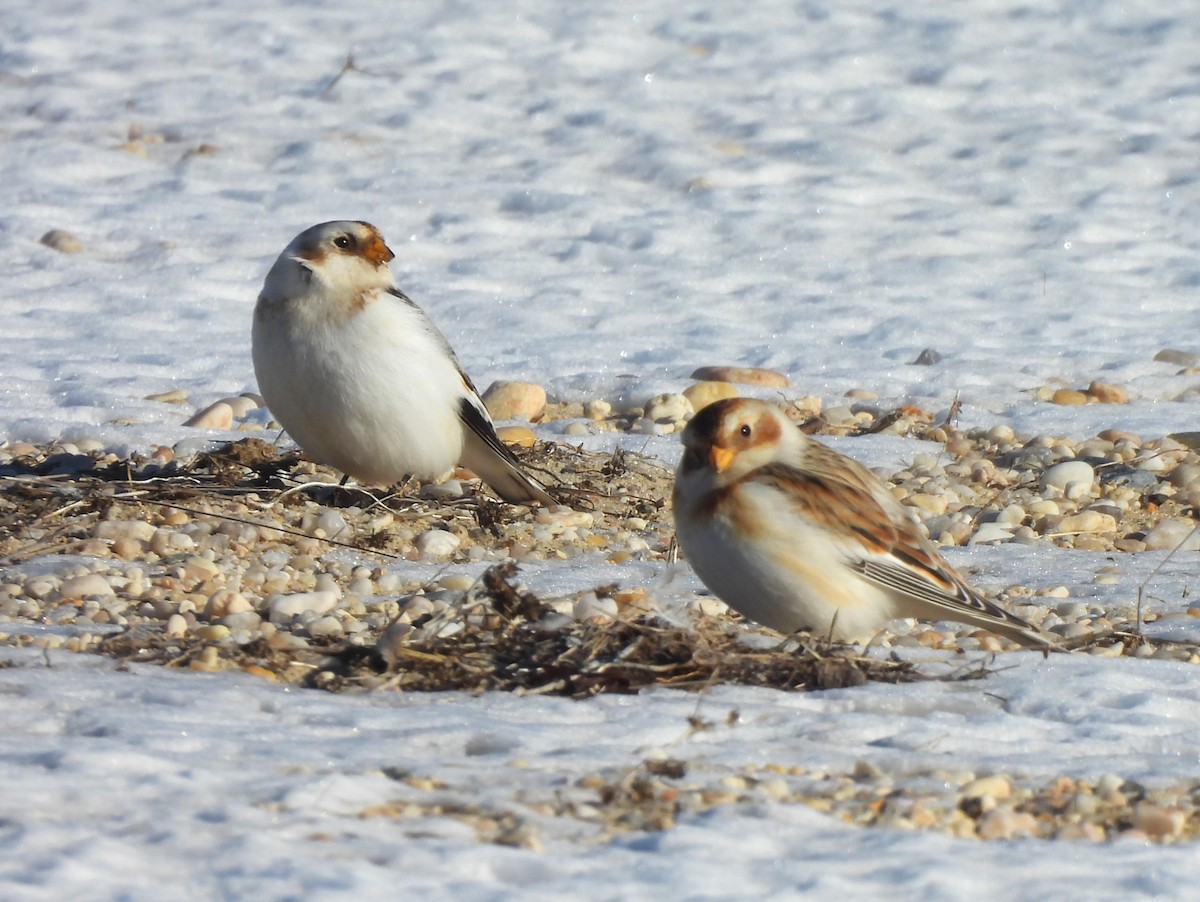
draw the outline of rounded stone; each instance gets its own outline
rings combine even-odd
[[[242,419],[253,410],[263,405],[257,402],[255,398],[247,394],[243,394],[236,396],[232,396],[221,399],[220,403],[224,403],[229,406],[235,419]]]
[[[268,605],[271,621],[287,620],[301,613],[312,612],[323,614],[331,610],[336,604],[338,600],[336,593],[326,591],[314,591],[275,596],[270,600]]]
[[[717,381],[780,388],[790,387],[791,381],[784,374],[765,368],[725,366],[708,366],[699,368],[692,373],[690,378],[699,381]]]
[[[352,531],[344,517],[339,511],[332,509],[325,509],[317,517],[314,531],[314,535],[319,532],[322,537],[345,540],[352,535]]]
[[[1182,546],[1182,550],[1189,551],[1200,550],[1200,533],[1197,533],[1195,521],[1177,518],[1167,518],[1160,521],[1145,534],[1143,541],[1147,550],[1173,550]]]
[[[537,440],[533,431],[527,427],[518,425],[501,426],[496,429],[497,436],[504,444],[524,448],[532,448]]]
[[[644,406],[644,417],[657,422],[679,423],[684,422],[692,417],[695,412],[692,404],[684,394],[667,393],[658,395],[650,399]]]
[[[683,396],[689,401],[696,412],[717,401],[740,396],[738,390],[732,383],[725,381],[701,381],[688,386],[683,392]]]
[[[232,632],[228,628],[222,624],[210,624],[202,626],[196,628],[194,632],[195,636],[204,641],[212,642],[221,641],[228,638]]]
[[[612,415],[613,409],[612,404],[605,400],[598,399],[585,402],[583,406],[583,414],[585,418],[596,421],[603,420]]]
[[[1149,836],[1159,839],[1180,836],[1188,819],[1186,812],[1180,808],[1159,806],[1148,801],[1141,801],[1135,806],[1132,819],[1134,828],[1141,830]]]
[[[977,830],[980,838],[985,840],[1010,839],[1023,835],[1033,836],[1037,835],[1037,819],[1028,812],[1016,812],[1007,804],[991,810],[980,819]]]
[[[103,520],[98,523],[92,532],[95,537],[108,540],[114,540],[124,538],[144,542],[149,541],[157,531],[155,526],[143,520]]]
[[[40,243],[61,253],[68,254],[74,254],[81,253],[85,248],[83,244],[74,234],[62,229],[51,229],[41,236]]]
[[[183,565],[183,575],[186,579],[198,582],[215,577],[219,572],[219,566],[213,561],[197,555],[187,557]]]
[[[1161,473],[1166,472],[1169,468],[1169,463],[1163,456],[1156,454],[1150,454],[1132,462],[1133,467],[1138,470],[1150,473]]]
[[[974,545],[1008,542],[1014,538],[1010,528],[998,522],[982,524],[970,539],[969,544]]]
[[[974,779],[964,785],[958,792],[961,799],[978,799],[988,795],[997,800],[1004,800],[1011,796],[1012,788],[1010,780],[1002,775],[991,775]]]
[[[877,400],[879,396],[878,393],[872,390],[863,388],[853,388],[846,391],[842,397],[863,401],[870,401]]]
[[[1111,532],[1116,530],[1117,523],[1113,516],[1093,510],[1084,510],[1074,514],[1063,516],[1053,531],[1056,534]]]
[[[1088,395],[1081,391],[1073,389],[1055,389],[1050,398],[1051,403],[1058,405],[1083,405],[1087,404],[1089,400]]]
[[[437,529],[431,529],[418,535],[413,543],[422,558],[432,559],[449,557],[458,549],[461,543],[459,538],[454,534],[445,530]]]
[[[1092,381],[1087,390],[1087,394],[1094,398],[1101,403],[1110,404],[1125,404],[1129,402],[1129,395],[1127,390],[1122,387],[1099,381]]]
[[[60,584],[59,591],[62,598],[69,599],[80,599],[91,596],[102,596],[106,597],[115,595],[113,587],[104,577],[98,574],[92,573],[66,579]]]
[[[1026,512],[1022,506],[1017,504],[1010,504],[1000,511],[995,522],[1009,526],[1016,526],[1021,524],[1024,520],[1026,516]]]
[[[207,601],[204,608],[204,616],[209,619],[219,619],[228,615],[243,613],[254,610],[252,604],[242,594],[226,589],[222,589],[211,596]]]
[[[184,422],[184,426],[189,427],[219,430],[227,430],[232,428],[234,415],[232,407],[223,401],[218,401],[200,411]]]
[[[1168,363],[1176,366],[1189,367],[1200,366],[1200,354],[1193,352],[1176,349],[1167,348],[1159,351],[1154,355],[1153,360]]]
[[[181,389],[176,388],[162,392],[154,393],[144,396],[144,399],[163,403],[176,404],[181,404],[186,403],[188,395]]]
[[[220,623],[228,628],[231,632],[256,630],[262,624],[262,618],[256,611],[248,610],[230,614],[220,619]]]
[[[674,430],[674,424],[670,422],[663,422],[661,423],[647,417],[639,417],[633,421],[629,431],[651,435],[666,435],[671,434]]]
[[[545,410],[547,401],[545,389],[540,385],[534,383],[514,381],[497,381],[492,383],[483,395],[483,400],[491,417],[496,420],[524,419],[533,422],[541,418]]]
[[[341,622],[335,616],[327,615],[319,618],[308,625],[307,630],[310,636],[317,638],[335,638],[340,637],[345,633]]]
[[[573,605],[572,614],[576,621],[586,621],[596,617],[605,620],[612,620],[617,616],[618,610],[617,602],[611,598],[600,598],[593,592],[588,592],[580,596]]]
[[[1111,442],[1115,444],[1122,442],[1129,442],[1137,446],[1142,444],[1141,438],[1137,435],[1129,431],[1113,428],[1103,430],[1097,434],[1098,438]]]
[[[998,424],[987,431],[987,438],[991,441],[999,443],[1006,443],[1015,441],[1015,433],[1011,426],[1004,424]]]
[[[1069,460],[1054,465],[1045,470],[1041,476],[1040,483],[1042,489],[1053,487],[1065,492],[1070,483],[1080,483],[1085,485],[1090,489],[1095,480],[1095,470],[1090,464],[1081,460]]]
[[[423,486],[421,492],[422,497],[438,500],[451,500],[459,498],[466,494],[461,480],[456,478],[439,483],[433,483]]]
[[[1200,465],[1196,464],[1181,464],[1171,471],[1166,480],[1177,488],[1184,488],[1195,484],[1200,486]]]

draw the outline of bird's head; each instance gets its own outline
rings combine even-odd
[[[768,464],[778,461],[790,452],[802,448],[804,437],[777,405],[756,399],[735,398],[718,401],[701,409],[690,422],[682,434],[684,453],[678,470],[681,477],[705,475],[716,485],[727,485]]]
[[[312,226],[296,236],[280,255],[266,279],[266,293],[283,298],[317,295],[347,308],[347,313],[364,304],[371,293],[394,287],[395,281],[388,264],[394,257],[379,231],[371,224],[359,221],[331,221]]]

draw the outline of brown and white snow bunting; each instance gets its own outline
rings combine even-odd
[[[678,542],[692,566],[708,589],[746,617],[785,633],[803,629],[842,641],[867,641],[893,618],[947,619],[971,624],[1040,648],[1056,647],[1055,639],[1003,609],[964,582],[878,477],[856,462],[805,435],[774,404],[752,399],[727,399],[703,408],[682,433],[684,452],[677,471],[673,499]]]
[[[333,221],[312,226],[294,238],[270,269],[255,308],[252,333],[253,360],[259,387],[269,410],[294,440],[313,458],[360,480],[389,485],[410,474],[434,479],[460,464],[474,471],[504,500],[555,504],[542,485],[523,472],[512,452],[499,440],[483,402],[442,333],[413,301],[399,290],[388,264],[395,257],[374,225],[355,221]]]

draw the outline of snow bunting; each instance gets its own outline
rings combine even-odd
[[[395,257],[376,228],[366,222],[336,221],[316,225],[299,234],[282,252],[267,275],[255,309],[252,333],[253,360],[259,388],[272,414],[300,446],[315,459],[368,483],[391,484],[410,474],[435,479],[459,463],[474,471],[506,501],[555,503],[542,486],[523,472],[511,451],[500,442],[484,404],[441,333],[423,311],[397,287],[388,263]]]
[[[677,472],[673,500],[678,542],[702,582],[720,598],[747,617],[787,634],[802,628],[843,641],[866,641],[892,618],[951,619],[987,629],[1034,647],[1056,647],[1055,639],[1003,609],[967,584],[942,557],[882,481],[860,464],[806,436],[774,404],[752,399],[727,399],[701,409],[683,432],[684,453]]]

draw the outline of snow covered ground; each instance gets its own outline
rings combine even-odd
[[[270,261],[301,228],[333,217],[372,220],[389,239],[402,285],[442,326],[480,388],[501,377],[537,380],[568,401],[679,389],[697,365],[770,365],[829,404],[853,387],[941,412],[961,392],[964,422],[1084,438],[1114,425],[1151,436],[1196,428],[1200,378],[1152,358],[1165,347],[1198,352],[1200,19],[1191,2],[963,2],[929,7],[864,2],[657,3],[266,3],[60,2],[9,7],[0,34],[0,314],[0,439],[97,439],[118,450],[221,437],[180,426],[188,411],[144,397],[179,387],[195,407],[255,387],[249,352],[249,312]],[[864,896],[1036,898],[1186,896],[1200,875],[1191,847],[957,841],[932,834],[850,828],[799,805],[727,806],[666,831],[598,842],[549,824],[543,852],[480,843],[455,819],[358,817],[412,790],[384,774],[397,769],[438,778],[454,796],[505,811],[599,769],[631,766],[660,749],[714,775],[768,763],[848,771],[858,759],[913,773],[943,767],[1038,776],[1116,774],[1151,784],[1198,778],[1200,686],[1193,668],[1168,662],[1012,655],[987,682],[864,687],[802,696],[721,687],[702,697],[667,692],[583,702],[505,697],[331,696],[272,687],[249,678],[118,668],[107,660],[4,650],[0,680],[0,895],[9,898],[391,898],[416,892],[459,899]],[[1068,584],[1074,595],[1127,604],[1162,555],[1121,556],[1118,584],[1091,588],[1100,555],[1010,547],[956,550],[983,586]],[[1030,389],[1096,379],[1128,387],[1134,403],[1070,408],[1034,402]],[[1179,610],[1196,558],[1186,552],[1152,585],[1162,607]],[[611,573],[549,566],[527,574],[532,586],[586,585]],[[699,708],[716,721],[736,706],[741,724],[689,736],[686,719]],[[84,248],[65,255],[38,242],[50,228],[70,231]],[[867,461],[898,446],[861,439],[850,450]],[[935,366],[908,365],[927,346],[944,355]],[[664,438],[647,446],[672,464],[676,445]]]

